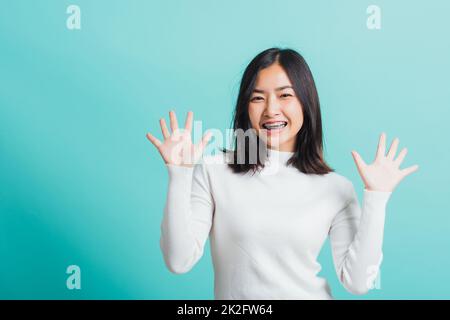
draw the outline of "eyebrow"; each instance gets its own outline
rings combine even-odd
[[[284,89],[289,88],[293,89],[292,86],[288,85],[280,87],[279,87],[275,89],[275,91],[279,91]],[[260,89],[255,88],[253,91],[254,92],[261,93],[265,93],[265,91]]]

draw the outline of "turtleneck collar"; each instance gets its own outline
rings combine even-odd
[[[268,160],[273,163],[276,162],[280,162],[284,164],[295,154],[295,152],[285,151],[281,151],[273,149],[268,148],[267,151],[268,156]]]

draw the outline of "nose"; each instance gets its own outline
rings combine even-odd
[[[282,113],[280,111],[280,106],[278,102],[274,96],[270,96],[266,105],[265,112],[264,110],[264,115],[269,118],[276,116]]]

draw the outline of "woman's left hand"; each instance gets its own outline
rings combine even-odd
[[[401,180],[418,169],[419,165],[414,165],[404,169],[399,168],[407,152],[407,148],[403,148],[396,159],[394,159],[399,142],[398,138],[394,139],[387,155],[385,155],[386,141],[386,134],[382,133],[379,140],[378,147],[374,163],[367,165],[356,151],[352,151],[352,155],[356,164],[359,173],[363,180],[366,189],[370,191],[385,191],[392,192]]]

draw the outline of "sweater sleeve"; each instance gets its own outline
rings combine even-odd
[[[192,168],[168,164],[166,166],[168,170],[169,180],[168,189],[161,227],[160,247],[162,251],[165,263],[168,269],[173,273],[180,274],[188,272],[197,262],[203,254],[205,244],[211,228],[214,209],[214,203],[211,195],[204,164],[198,163]]]
[[[370,191],[364,188],[362,211],[359,205],[358,198],[352,183],[351,184],[350,198],[347,204],[333,219],[329,234],[334,266],[340,282],[346,290],[354,294],[365,294],[370,290],[377,275],[383,258],[382,249],[386,206],[392,192],[378,191]]]

